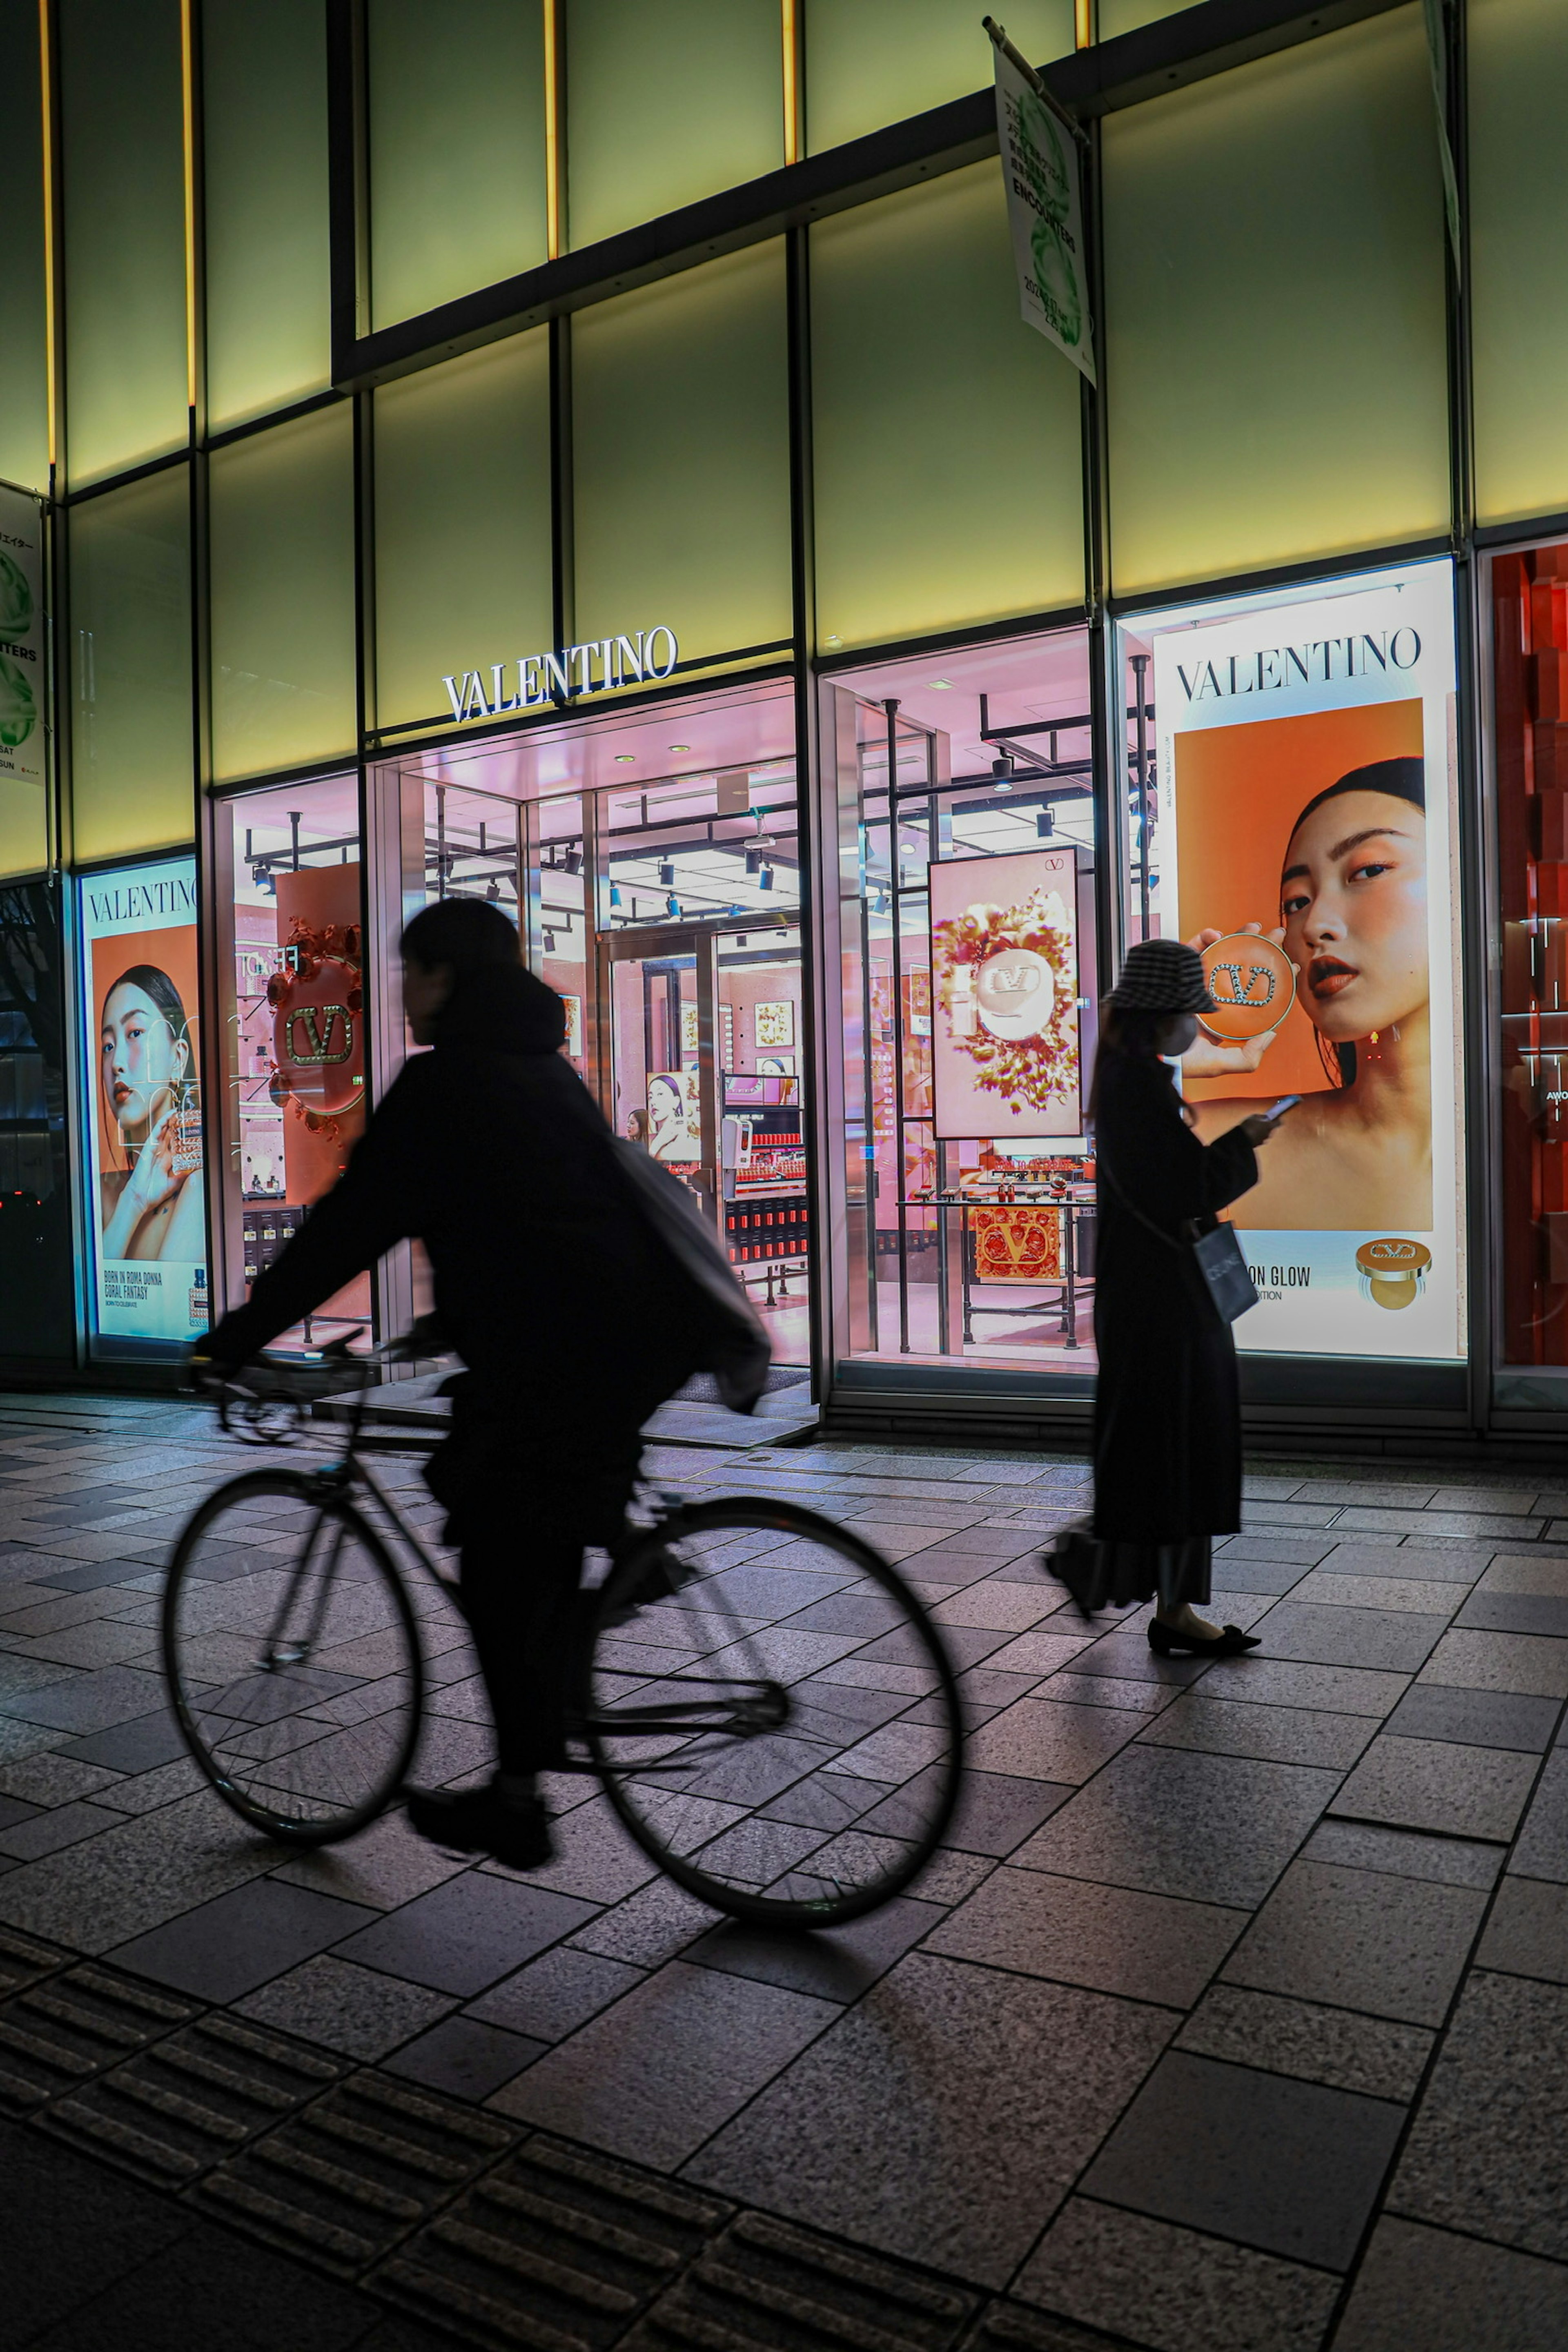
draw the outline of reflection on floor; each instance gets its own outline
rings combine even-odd
[[[876,1360],[963,1363],[1047,1372],[1092,1373],[1095,1368],[1092,1290],[1077,1294],[1070,1327],[1058,1288],[975,1284],[970,1293],[970,1337],[964,1339],[963,1293],[955,1284],[949,1300],[945,1353],[941,1297],[934,1282],[910,1282],[905,1294],[909,1347],[905,1348],[897,1279],[885,1278],[877,1286],[877,1346],[855,1352]]]
[[[1218,1553],[1215,1612],[1263,1633],[1258,1654],[1213,1664],[1153,1659],[1138,1612],[1083,1625],[1037,1567],[1039,1545],[1084,1502],[1077,1461],[824,1444],[770,1455],[656,1449],[660,1481],[796,1496],[863,1528],[929,1598],[957,1657],[973,1727],[968,1791],[940,1856],[908,1895],[852,1930],[787,1943],[729,1928],[652,1874],[587,1783],[560,1782],[560,1856],[529,1877],[440,1855],[390,1819],[336,1850],[294,1856],[250,1837],[191,1772],[163,1705],[155,1629],[160,1560],[193,1503],[253,1455],[216,1439],[205,1413],[168,1402],[13,1398],[0,1418],[0,2101],[30,2123],[0,2140],[7,2345],[153,2344],[177,2307],[182,2352],[293,2342],[414,2352],[433,2325],[482,2343],[879,2345],[937,2352],[1131,2345],[1170,2352],[1552,2352],[1568,2338],[1568,1513],[1535,1473],[1257,1464],[1243,1532]],[[455,1782],[486,1769],[489,1734],[459,1628],[433,1636],[433,1709],[422,1771]],[[853,1679],[897,1711],[900,1664],[852,1658]]]

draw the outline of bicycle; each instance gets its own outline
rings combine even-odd
[[[571,1676],[567,1772],[594,1772],[620,1822],[659,1871],[720,1913],[773,1927],[831,1927],[863,1916],[910,1884],[935,1851],[952,1816],[962,1774],[963,1727],[956,1679],[939,1633],[906,1581],[859,1537],[801,1506],[758,1497],[690,1503],[665,1491],[605,1555],[590,1556]],[[408,1342],[393,1342],[354,1358],[341,1341],[310,1368],[263,1359],[220,1396],[222,1426],[258,1444],[287,1444],[317,1398],[335,1396],[347,1435],[333,1459],[312,1470],[261,1468],[228,1481],[198,1507],[174,1547],[162,1604],[162,1654],[175,1716],[194,1759],[216,1790],[247,1823],[287,1846],[324,1847],[368,1827],[404,1790],[422,1732],[426,1675],[416,1597],[438,1612],[440,1597],[410,1584],[388,1539],[395,1537],[461,1614],[458,1588],[365,1458],[368,1385],[377,1366],[410,1359]]]

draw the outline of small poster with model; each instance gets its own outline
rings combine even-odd
[[[647,1147],[651,1156],[672,1167],[693,1166],[700,1162],[700,1077],[697,1071],[652,1073],[647,1079]]]
[[[930,866],[931,1018],[936,1137],[960,1140],[1005,1132],[1009,1137],[1076,1136],[1081,1130],[1075,852],[1060,848],[940,862]]]

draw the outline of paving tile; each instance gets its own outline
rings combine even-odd
[[[237,2013],[372,2063],[457,2007],[453,1999],[426,1988],[356,1965],[328,1952],[319,1954],[236,2003]]]
[[[584,1925],[595,1907],[580,1899],[517,1879],[470,1870],[362,1927],[339,1946],[339,1958],[447,1992],[470,1998],[510,1973],[519,1963]]]
[[[1223,1982],[1211,1986],[1173,2046],[1199,2054],[1405,2104],[1414,2097],[1436,2036],[1418,2026]]]
[[[1310,1768],[1139,1746],[1118,1757],[1042,1827],[1013,1858],[1017,1864],[1045,1872],[1216,1903],[1252,1906],[1261,1901],[1336,1790],[1339,1775]]]
[[[1310,1572],[1290,1592],[1292,1603],[1318,1607],[1401,1612],[1414,1615],[1440,1616],[1446,1622],[1463,1596],[1461,1589],[1447,1581],[1421,1579],[1415,1574],[1405,1577],[1370,1578],[1353,1573],[1340,1573],[1328,1567]]]
[[[1292,1591],[1311,1570],[1305,1564],[1262,1559],[1247,1553],[1233,1553],[1228,1550],[1215,1552],[1211,1568],[1211,1591],[1215,1596],[1234,1591],[1265,1593],[1281,1597]]]
[[[1455,1622],[1458,1629],[1475,1629],[1558,1637],[1568,1636],[1568,1594],[1475,1590],[1470,1593]]]
[[[1224,1967],[1225,1981],[1423,2025],[1442,2024],[1487,1904],[1484,1892],[1304,1859],[1292,1864]]]
[[[481,2021],[469,2014],[447,2016],[384,2061],[386,2071],[456,2097],[477,2102],[486,2100],[542,2055],[548,2045]]]
[[[1127,2339],[1167,2352],[1318,2352],[1341,2286],[1337,2275],[1077,2196],[1068,2201],[1018,2277],[1016,2294],[1113,2336],[1118,2346]]]
[[[1562,1698],[1568,1696],[1568,1642],[1547,1636],[1486,1631],[1452,1630],[1443,1635],[1422,1670],[1420,1680],[1458,1687],[1516,1692]]]
[[[1408,1686],[1408,1676],[1352,1667],[1305,1664],[1255,1654],[1245,1657],[1210,1662],[1205,1675],[1205,1696],[1258,1704],[1270,1704],[1379,1717],[1390,1712]]]
[[[675,1960],[551,2051],[489,2103],[501,2112],[636,2160],[667,2168],[677,2167],[841,2012],[837,2004],[736,1975]]]
[[[1326,1528],[1340,1516],[1333,1504],[1260,1501],[1243,1505],[1242,1528],[1244,1534],[1267,1530],[1286,1530],[1297,1532]]]
[[[1544,1764],[1509,1866],[1510,1872],[1528,1877],[1568,1884],[1568,1749],[1558,1747]]]
[[[538,1957],[468,2006],[464,2014],[545,2046],[563,2040],[643,1980],[645,1972],[627,1964],[570,1947],[557,1946]]]
[[[1341,1512],[1334,1522],[1336,1528],[1351,1531],[1373,1531],[1471,1538],[1499,1538],[1519,1540],[1531,1523],[1522,1518],[1497,1514],[1426,1511],[1354,1506]]]
[[[189,2229],[189,2215],[173,2201],[36,2132],[0,2126],[0,2211],[5,2215],[5,2295],[0,2309],[0,2347],[10,2352],[58,2324],[68,2323],[79,2306],[158,2255]],[[95,2352],[115,2341],[113,2335],[80,2346],[80,2352]]]
[[[1389,1733],[1412,1738],[1454,1741],[1461,1745],[1540,1754],[1549,1746],[1561,1712],[1559,1701],[1523,1694],[1469,1690],[1417,1683],[1407,1692],[1384,1726]]]
[[[485,1871],[516,1878],[517,1883],[600,1904],[613,1904],[658,1874],[656,1867],[634,1843],[603,1797],[598,1796],[552,1822],[556,1853],[550,1863],[523,1875],[504,1871],[500,1864],[485,1864]]]
[[[1395,1610],[1322,1606],[1293,1598],[1276,1603],[1259,1625],[1269,1658],[1410,1674],[1417,1671],[1447,1625],[1447,1617]]]
[[[1381,1733],[1342,1786],[1331,1809],[1335,1815],[1393,1824],[1446,1835],[1507,1842],[1516,1828],[1539,1767],[1532,1756],[1455,1743],[1391,1736]]]
[[[1149,1648],[1144,1623],[1151,1611],[1145,1609],[1131,1627],[1119,1627],[1097,1639],[1091,1647],[1081,1651],[1072,1664],[1074,1675],[1093,1675],[1184,1686],[1198,1678],[1210,1662],[1196,1658],[1160,1658]]]
[[[175,1720],[161,1699],[154,1710],[65,1742],[60,1752],[68,1758],[102,1766],[117,1772],[133,1774],[153,1769],[185,1756],[189,1752]]]
[[[1511,1874],[1502,1881],[1476,1957],[1479,1967],[1568,1984],[1568,1886]]]
[[[235,1889],[112,1950],[113,1960],[132,1972],[215,2003],[232,2001],[367,1924],[375,1916],[364,1908],[263,1877]]]
[[[1334,2340],[1335,2352],[1559,2352],[1568,2338],[1568,2270],[1540,2259],[1386,2215],[1379,2220]]]
[[[1468,1546],[1454,1542],[1389,1541],[1344,1541],[1336,1545],[1318,1564],[1324,1573],[1353,1577],[1369,1581],[1422,1580],[1466,1588],[1475,1583],[1491,1555],[1491,1546]]]
[[[728,1921],[689,1946],[683,1958],[694,1965],[715,1968],[843,2004],[852,2002],[949,1915],[939,1905],[899,1895],[864,1919],[839,1929],[809,1933],[780,1932]]]
[[[1455,1511],[1528,1515],[1536,1509],[1540,1497],[1539,1488],[1531,1486],[1492,1487],[1489,1486],[1440,1486],[1429,1499],[1431,1507],[1437,1512]]]
[[[1328,1533],[1307,1535],[1254,1530],[1233,1538],[1215,1547],[1215,1558],[1241,1559],[1296,1565],[1304,1570],[1315,1565],[1335,1548],[1335,1538]]]
[[[1568,2168],[1568,1987],[1477,1969],[1468,1982],[1416,2115],[1387,2200],[1390,2210],[1562,2261],[1568,2253],[1568,2205],[1562,2193]]]
[[[266,1872],[278,1852],[244,1827],[211,1792],[203,1792],[141,1818],[117,1822],[100,1835],[8,1872],[0,1886],[0,1921],[87,1952],[99,1953]]]
[[[1150,1717],[1171,1705],[1179,1694],[1175,1687],[1162,1683],[1127,1680],[1102,1674],[1077,1675],[1069,1666],[1052,1675],[1036,1695],[1052,1701],[1126,1708]]]
[[[1175,2020],[1143,2005],[918,1952],[906,1958],[687,2167],[687,2177],[741,2200],[984,2284],[1001,2286],[1163,2045]]]
[[[1374,1718],[1208,1696],[1206,1685],[1181,1696],[1164,1715],[1140,1732],[1140,1743],[1344,1769],[1354,1762],[1377,1729]]]
[[[0,1766],[0,1790],[8,1797],[37,1807],[59,1806],[114,1787],[120,1776],[103,1768],[89,1765],[48,1749]]]
[[[967,1762],[973,1770],[1076,1785],[1086,1780],[1138,1732],[1141,1717],[1121,1710],[1058,1704],[1045,1698],[1027,1697],[1018,1701],[979,1728],[968,1741]]]
[[[1495,1885],[1504,1857],[1499,1846],[1330,1818],[1322,1822],[1304,1848],[1304,1859],[1427,1881],[1434,1884],[1489,1890]]]
[[[1528,1553],[1499,1552],[1480,1577],[1476,1591],[1478,1594],[1500,1593],[1562,1598],[1568,1595],[1568,1562],[1560,1550],[1548,1551],[1541,1548]]]
[[[925,1950],[1173,2007],[1189,2007],[1196,2000],[1247,1922],[1246,1913],[1032,1871],[1002,1867],[927,1937]]]
[[[95,1670],[136,1660],[149,1661],[156,1659],[157,1635],[148,1628],[101,1618],[37,1637],[26,1656],[63,1664]]]
[[[0,1831],[0,1853],[18,1862],[31,1861],[78,1843],[106,1830],[119,1816],[94,1803],[82,1801],[42,1811],[15,1803],[15,1819]],[[13,1806],[13,1801],[0,1799],[0,1805]]]
[[[444,1853],[413,1832],[402,1812],[384,1815],[350,1841],[295,1856],[270,1874],[275,1879],[376,1910],[389,1910],[454,1877],[468,1866],[465,1860]]]
[[[1083,2193],[1288,2258],[1342,2271],[1352,2262],[1404,2122],[1405,2111],[1397,2104],[1172,2051],[1163,2058],[1082,2179]]]
[[[654,1969],[675,1956],[714,1923],[714,1910],[668,1879],[658,1878],[594,1919],[571,1937],[569,1948],[587,1950],[642,1969]]]
[[[934,1621],[942,1626],[987,1628],[1012,1633],[1023,1633],[1051,1613],[1060,1604],[1053,1590],[1037,1580],[1029,1584],[1013,1583],[989,1575],[938,1603],[931,1612]]]

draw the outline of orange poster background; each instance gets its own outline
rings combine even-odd
[[[126,1158],[120,1143],[119,1128],[105,1097],[99,1048],[104,1003],[114,984],[129,970],[144,964],[163,971],[177,991],[185,1012],[193,1049],[193,1078],[199,1074],[198,995],[196,931],[194,922],[170,928],[119,934],[96,940],[91,944],[92,991],[91,1035],[95,1060],[94,1081],[99,1144],[99,1170],[104,1172],[126,1168]]]
[[[1353,767],[1394,757],[1424,754],[1422,703],[1409,699],[1176,733],[1174,743],[1179,937],[1188,940],[1205,928],[1233,932],[1256,920],[1268,932],[1279,923],[1279,878],[1290,830],[1305,803]],[[1325,1090],[1329,1085],[1310,1023],[1298,1000],[1256,1074],[1183,1082],[1188,1098],[1249,1097],[1271,1101],[1284,1093]]]

